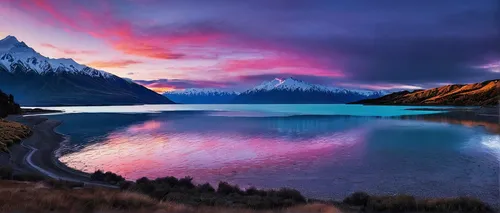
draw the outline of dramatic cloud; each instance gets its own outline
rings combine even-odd
[[[108,48],[129,58],[143,62],[141,71],[125,70],[120,73],[134,72],[134,78],[151,79],[153,75],[160,79],[179,78],[175,84],[170,79],[164,88],[247,86],[261,80],[269,80],[275,77],[297,76],[304,80],[326,84],[378,89],[382,88],[405,89],[437,86],[443,83],[466,83],[498,78],[498,62],[500,58],[500,22],[498,14],[499,3],[495,0],[471,1],[466,0],[416,1],[361,0],[356,1],[318,0],[313,1],[291,0],[256,0],[250,1],[216,0],[121,1],[117,0],[104,1],[20,0],[7,0],[1,3],[2,8],[13,8],[49,26],[64,30],[68,33],[79,33],[99,41]],[[220,84],[211,84],[207,82],[225,82]],[[122,66],[109,66],[126,68],[126,64]]]
[[[233,83],[224,82],[206,81],[194,81],[190,80],[170,79],[160,79],[156,80],[135,80],[135,82],[153,90],[160,93],[167,91],[179,89],[194,88],[225,88],[235,86]]]
[[[130,65],[143,63],[141,61],[131,60],[115,60],[111,61],[94,61],[86,64],[89,66],[95,68],[121,68],[129,66]]]

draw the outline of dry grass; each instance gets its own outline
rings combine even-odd
[[[111,189],[95,188],[66,189],[62,188],[53,188],[47,184],[10,181],[0,181],[0,212],[67,212],[71,213],[82,212],[100,212],[104,213],[119,212],[141,212],[196,213],[300,213],[340,213],[335,207],[324,204],[311,204],[303,206],[299,206],[281,210],[272,210],[260,211],[248,209],[242,209],[215,207],[194,207],[168,202],[159,202],[145,195],[129,192],[125,192]]]
[[[20,140],[29,136],[31,132],[29,128],[28,127],[16,122],[13,122],[2,119],[0,119],[0,151],[8,151],[7,147],[15,143],[22,141]]]

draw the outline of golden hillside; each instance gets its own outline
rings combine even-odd
[[[369,104],[392,105],[440,105],[463,106],[493,106],[498,104],[500,91],[500,79],[488,81],[479,83],[460,85],[461,84],[443,86],[441,87],[424,90],[418,90],[411,92],[407,91],[397,92],[378,98],[359,101],[355,104]]]

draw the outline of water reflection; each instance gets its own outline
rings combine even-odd
[[[322,198],[341,198],[354,191],[364,191],[383,194],[403,193],[429,197],[442,196],[474,196],[493,203],[499,199],[499,168],[498,135],[492,135],[480,129],[450,124],[415,120],[385,119],[365,117],[331,116],[252,117],[242,116],[227,116],[220,113],[180,112],[149,115],[125,115],[117,114],[110,116],[107,122],[116,123],[115,128],[104,131],[91,130],[100,128],[100,115],[86,115],[85,120],[93,124],[75,124],[71,114],[58,118],[64,121],[63,132],[71,135],[72,145],[80,147],[78,151],[63,156],[59,159],[71,167],[90,172],[101,169],[118,173],[130,179],[146,176],[151,178],[171,175],[180,177],[190,175],[197,181],[214,183],[220,180],[242,185],[273,188],[286,186],[296,188],[310,196]],[[83,135],[80,129],[71,126],[92,131],[96,135]],[[82,118],[76,118],[79,123]]]

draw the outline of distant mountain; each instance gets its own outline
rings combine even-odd
[[[358,90],[354,90],[334,87],[330,87],[308,83],[294,78],[280,79],[277,78],[273,80],[265,82],[255,87],[240,94],[234,99],[233,103],[262,104],[296,104],[309,103],[313,104],[328,103],[346,103],[369,98],[375,98],[386,94],[380,91]]]
[[[468,84],[461,84],[449,85],[425,90],[405,91],[393,93],[379,98],[359,101],[353,103],[356,104],[391,105],[440,105],[463,106],[476,106],[497,105],[500,97],[500,80],[496,79],[480,83]]]
[[[23,42],[19,42],[14,36],[8,36],[0,41],[0,89],[15,96],[19,104],[26,106],[73,105],[103,105],[126,104],[165,104],[174,103],[167,98],[131,81],[128,81],[109,73],[76,63],[74,60],[66,58],[54,59],[43,56],[27,45]]]
[[[198,88],[191,88],[187,89],[165,92],[163,95],[167,97],[171,100],[177,103],[192,104],[225,104],[233,102],[231,101],[240,93],[234,92],[228,92],[217,89],[207,88],[202,89]]]

